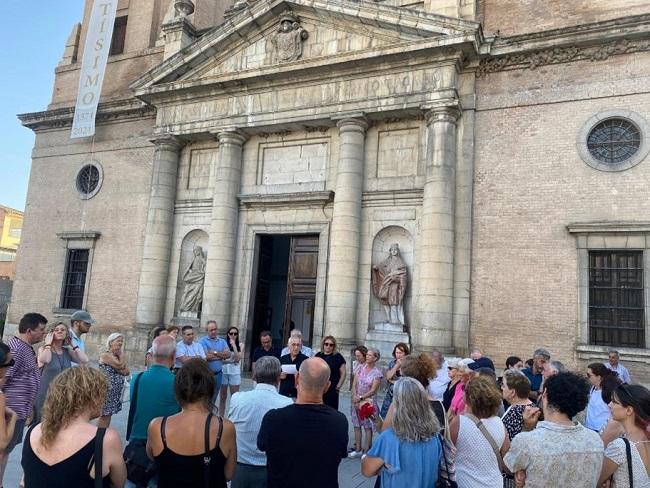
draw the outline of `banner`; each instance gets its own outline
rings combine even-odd
[[[94,0],[84,48],[79,82],[78,93],[71,134],[71,138],[81,138],[95,135],[95,120],[105,72],[106,65],[110,50],[118,0]]]

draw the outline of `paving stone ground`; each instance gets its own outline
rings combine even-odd
[[[339,482],[340,488],[372,488],[375,482],[374,478],[367,478],[362,475],[360,471],[360,460],[348,458],[341,461],[339,469]],[[22,474],[20,463],[22,448],[22,443],[11,454],[5,474],[3,488],[17,488]],[[114,416],[111,423],[111,427],[116,428],[121,435],[123,444],[125,436],[128,416],[129,403],[127,400],[123,405],[121,412]],[[349,421],[350,403],[350,397],[349,393],[342,393],[340,401],[340,411],[346,414]],[[249,379],[244,379],[242,383],[242,390],[250,390],[253,386],[253,382]],[[350,428],[349,434],[351,446],[354,438],[351,421],[349,422]]]

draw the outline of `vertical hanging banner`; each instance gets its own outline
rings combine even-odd
[[[71,139],[89,137],[95,135],[95,120],[105,72],[106,65],[110,49],[117,8],[118,0],[94,0],[84,48],[77,98],[71,134]]]

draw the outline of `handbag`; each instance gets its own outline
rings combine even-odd
[[[630,488],[634,488],[633,472],[632,463],[631,448],[629,440],[623,436],[623,441],[625,445],[626,453],[626,457],[628,470],[629,486]]]
[[[503,458],[494,438],[490,434],[482,422],[472,414],[464,413],[464,415],[474,422],[476,426],[486,439],[489,443],[492,448],[497,459],[500,471],[503,474],[508,472],[504,464]]]
[[[457,488],[458,486],[455,477],[455,459],[456,449],[454,445],[448,440],[439,435],[438,438],[442,453],[439,461],[438,478],[436,485],[437,488]]]
[[[123,456],[127,469],[127,479],[135,484],[139,486],[146,487],[156,473],[156,466],[154,461],[149,458],[146,452],[146,440],[140,439],[134,439],[127,444],[124,450]],[[131,433],[135,412],[137,407],[138,391],[139,382],[143,374],[139,374],[136,378],[133,385],[134,391],[133,398],[128,418],[126,437],[128,439]]]

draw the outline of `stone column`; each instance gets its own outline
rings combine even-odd
[[[151,141],[155,144],[151,191],[146,226],[136,312],[136,323],[144,325],[163,325],[169,267],[174,217],[174,207],[176,198],[177,178],[180,151],[184,144],[181,140],[173,136],[161,136]]]
[[[239,210],[238,194],[241,186],[242,152],[246,136],[238,130],[228,130],[217,134],[219,145],[219,154],[213,198],[213,204],[209,235],[202,313],[202,324],[209,320],[216,320],[221,331],[230,326],[230,316],[236,252]]]
[[[431,109],[426,115],[427,137],[426,179],[425,181],[420,226],[418,266],[419,278],[417,293],[418,298],[417,313],[418,319],[411,332],[416,346],[422,349],[436,347],[449,350],[453,343],[453,312],[455,215],[456,123],[461,111],[455,106],[442,106]]]
[[[360,246],[361,218],[361,206],[365,152],[365,133],[369,124],[362,118],[345,118],[336,123],[339,130],[339,157],[330,238],[329,267],[327,285],[325,334],[334,335],[342,346],[354,344],[356,336],[356,317],[358,294],[357,290]]]

